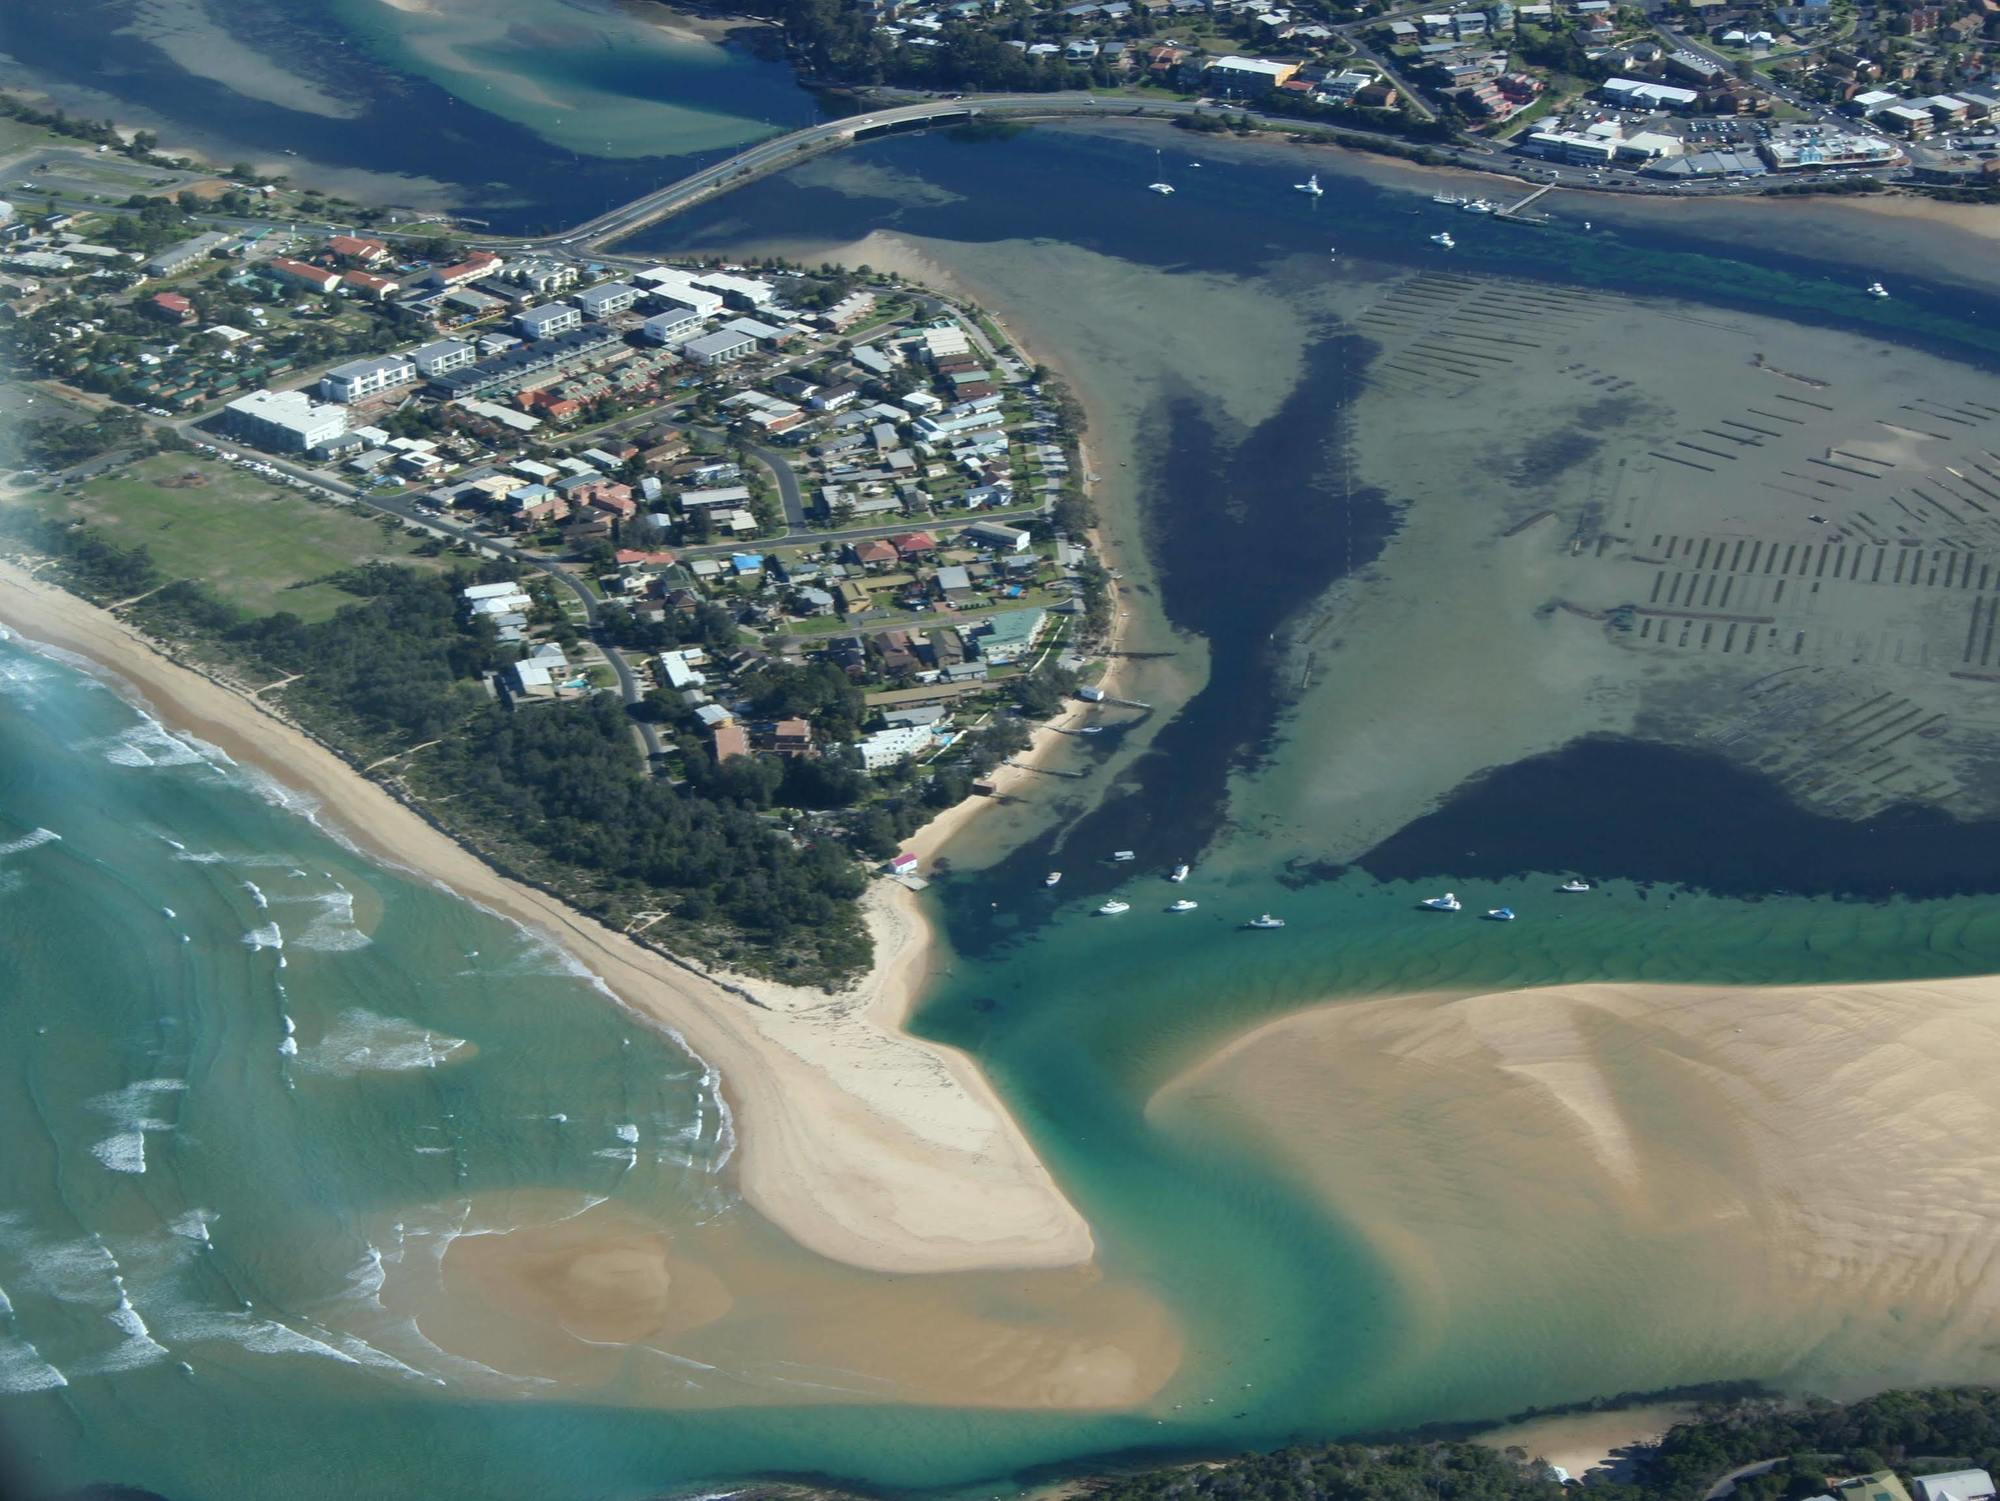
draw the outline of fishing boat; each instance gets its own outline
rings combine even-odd
[[[1493,214],[1496,210],[1496,206],[1491,201],[1482,198],[1466,202],[1461,205],[1462,210],[1468,212],[1476,214]]]
[[[1172,903],[1167,910],[1174,913],[1178,913],[1196,910],[1198,903],[1188,899],[1179,899]]]
[[[1156,150],[1156,171],[1159,175],[1148,187],[1149,191],[1163,195],[1172,195],[1175,190],[1173,186],[1165,181],[1160,152]]]
[[[1591,884],[1580,879],[1572,878],[1563,882],[1558,888],[1559,892],[1576,893],[1586,892],[1592,889]]]
[[[1882,282],[1878,280],[1871,283],[1867,289],[1868,295],[1878,298],[1886,298],[1890,295]]]
[[[1265,913],[1245,924],[1246,928],[1257,929],[1279,929],[1285,926],[1284,920]]]
[[[1177,883],[1184,882],[1190,873],[1190,866],[1184,862],[1175,866],[1169,876],[1170,881]]]
[[[1314,197],[1322,196],[1324,190],[1318,182],[1316,172],[1304,182],[1295,184],[1295,190]]]
[[[1435,234],[1430,237],[1431,242],[1448,250],[1455,247],[1455,241],[1450,232],[1446,231]]]
[[[1423,900],[1420,905],[1427,910],[1447,912],[1455,912],[1461,910],[1462,904],[1455,894],[1448,892],[1443,895]]]
[[[1110,858],[1114,862],[1122,863],[1136,860],[1136,853],[1131,850],[1120,850],[1114,852]]]
[[[1101,904],[1096,910],[1099,915],[1117,915],[1129,911],[1129,903],[1115,899],[1110,899]]]
[[[1434,194],[1431,201],[1435,204],[1450,207],[1458,207],[1464,205],[1467,201],[1463,196],[1443,191]]]
[[[1045,887],[1053,887],[1059,884],[1062,878],[1062,872],[1058,870],[1052,870],[1045,875],[1044,883]]]
[[[1483,916],[1487,920],[1502,922],[1510,922],[1515,920],[1515,914],[1511,908],[1503,906],[1488,910]]]

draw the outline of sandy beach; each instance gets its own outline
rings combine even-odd
[[[0,621],[29,639],[81,655],[131,684],[164,721],[209,741],[311,798],[331,825],[371,852],[558,941],[634,1012],[676,1033],[719,1073],[742,1134],[736,1169],[746,1201],[809,1249],[860,1268],[906,1272],[1067,1267],[1089,1261],[1094,1247],[1088,1227],[1053,1182],[978,1069],[958,1051],[909,1038],[897,1029],[923,977],[925,927],[913,899],[886,884],[867,900],[878,963],[865,984],[838,996],[735,979],[762,1002],[755,1005],[496,872],[323,748],[237,693],[167,658],[118,619],[10,565],[0,565]]]
[[[1153,1116],[1233,1133],[1280,1161],[1372,1246],[1398,1286],[1408,1333],[1381,1381],[1438,1379],[1426,1352],[1445,1342],[1468,1364],[1523,1362],[1571,1372],[1577,1395],[1743,1377],[1838,1397],[1903,1383],[1994,1380],[2000,1369],[1989,1331],[2000,1310],[2000,1269],[1990,1252],[2000,1213],[1991,1149],[2000,1114],[1981,1083],[2000,1062],[2000,977],[1949,980],[1767,987],[1588,984],[1471,995],[1419,994],[1322,1006],[1256,1027],[1211,1053],[1153,1097]]]

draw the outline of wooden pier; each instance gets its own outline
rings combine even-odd
[[[1538,225],[1552,222],[1547,214],[1531,212],[1532,206],[1545,195],[1554,190],[1556,184],[1551,183],[1538,186],[1516,203],[1498,210],[1495,217],[1513,221]]]

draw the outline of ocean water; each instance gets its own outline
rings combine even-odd
[[[508,925],[346,849],[272,788],[60,663],[0,645],[0,1119],[11,1130],[0,1231],[0,1424],[20,1465],[48,1485],[110,1479],[191,1498],[422,1490],[440,1496],[654,1495],[758,1475],[828,1476],[873,1489],[997,1494],[1000,1484],[1057,1471],[1424,1423],[1466,1421],[1623,1388],[1749,1375],[1809,1390],[1868,1379],[1852,1345],[1800,1343],[1749,1315],[1726,1346],[1621,1301],[1621,1268],[1659,1265],[1670,1240],[1608,1242],[1578,1307],[1525,1303],[1502,1278],[1477,1291],[1510,1316],[1433,1336],[1396,1260],[1236,1134],[1153,1106],[1159,1088],[1241,1030],[1320,1001],[1608,978],[1756,982],[1954,975],[2000,970],[2000,917],[1968,852],[1928,901],[1813,878],[1833,832],[1775,813],[1744,872],[1730,870],[1727,839],[1692,855],[1668,836],[1687,809],[1756,805],[1761,791],[1680,761],[1685,803],[1621,809],[1616,839],[1589,850],[1601,889],[1566,907],[1550,891],[1584,829],[1528,816],[1579,779],[1614,787],[1630,764],[1582,757],[1549,782],[1494,780],[1353,867],[1271,865],[1228,804],[1233,780],[1314,747],[1284,733],[1272,642],[1290,616],[1377,554],[1393,511],[1339,484],[1338,424],[1367,355],[1320,313],[1299,268],[1340,254],[1395,269],[1424,254],[1428,210],[1409,196],[1333,174],[1319,205],[1291,193],[1292,162],[1171,135],[1182,193],[1168,208],[1148,194],[1155,139],[1038,131],[1009,141],[901,140],[750,187],[647,234],[657,249],[851,240],[885,226],[1019,265],[1023,316],[1062,326],[1109,371],[1130,358],[1148,541],[1165,616],[1208,644],[1209,683],[1112,790],[1017,854],[934,887],[948,946],[916,1028],[974,1053],[1097,1232],[1105,1273],[1145,1288],[1177,1317],[1186,1354],[1180,1375],[1145,1411],[1098,1416],[1012,1414],[903,1402],[662,1410],[641,1367],[557,1381],[438,1348],[415,1325],[452,1241],[605,1201],[689,1240],[745,1218],[727,1191],[728,1129],[701,1067]],[[1891,315],[1844,292],[1846,271],[1807,260],[1733,260],[1727,243],[1471,226],[1453,271],[1689,293],[1908,337],[1979,359],[1992,304],[1912,284]],[[1150,320],[1201,320],[1205,300],[1268,294],[1292,314],[1299,348],[1163,364],[1134,319],[1096,318],[1058,275],[1080,251],[1149,297]],[[1254,421],[1236,422],[1212,385],[1285,354],[1298,376]],[[1443,884],[1547,918],[1508,926],[1432,917],[1415,904]],[[1089,917],[1094,894],[1122,884],[1136,909],[1119,923]],[[1893,1316],[1859,1348],[1889,1371]],[[1037,879],[1059,849],[1070,872],[1058,897]],[[1170,921],[1147,910],[1185,892],[1202,908]],[[1138,874],[1095,858],[1119,846],[1143,850]],[[1283,934],[1241,930],[1264,909],[1290,919]],[[1198,856],[1185,889],[1158,873]]]

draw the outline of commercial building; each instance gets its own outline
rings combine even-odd
[[[1606,101],[1622,108],[1643,111],[1692,109],[1700,97],[1696,90],[1664,84],[1649,80],[1615,76],[1601,85],[1599,92]]]
[[[928,725],[904,725],[876,731],[863,738],[857,745],[865,771],[874,772],[898,764],[932,745],[937,739],[935,731]]]
[[[1028,547],[1031,537],[1027,531],[997,522],[982,521],[971,523],[960,532],[960,540],[972,545],[985,547],[1007,552],[1022,552]]]
[[[1935,128],[1935,117],[1928,109],[1912,104],[1899,104],[1886,107],[1876,112],[1872,118],[1886,129],[1899,131],[1911,139],[1922,139],[1929,136]]]
[[[409,358],[420,375],[429,378],[471,366],[476,360],[475,346],[467,342],[454,339],[444,339],[425,344],[410,352]]]
[[[1802,170],[1841,166],[1886,164],[1898,160],[1902,154],[1893,144],[1880,138],[1855,132],[1832,130],[1817,126],[1778,127],[1760,148],[1767,164],[1776,171]]]
[[[516,315],[515,322],[520,332],[529,340],[542,340],[580,328],[584,317],[577,307],[558,304],[546,304],[524,310]]]
[[[275,451],[302,452],[340,437],[347,430],[347,412],[342,406],[317,402],[301,391],[277,392],[259,390],[227,403],[223,422],[232,432],[255,445]]]
[[[366,358],[347,362],[332,368],[323,375],[319,384],[320,395],[328,401],[350,404],[386,390],[410,384],[417,380],[417,367],[409,357],[397,355]]]
[[[755,351],[758,342],[752,336],[740,332],[724,330],[691,340],[682,346],[681,353],[695,363],[711,367],[740,360],[747,357]]]
[[[639,288],[620,282],[613,282],[578,291],[570,299],[584,316],[595,319],[607,318],[632,308],[641,295]]]
[[[1606,165],[1614,160],[1616,153],[1616,137],[1555,130],[1531,131],[1518,148],[1525,154],[1577,165]]]
[[[150,258],[145,265],[145,273],[150,276],[164,276],[173,274],[208,257],[213,252],[229,245],[232,241],[229,235],[217,231],[199,235],[171,246]]]
[[[1298,71],[1299,65],[1295,63],[1281,63],[1261,59],[1231,55],[1211,60],[1204,72],[1204,81],[1213,90],[1228,94],[1251,95],[1269,92],[1290,80]]]

